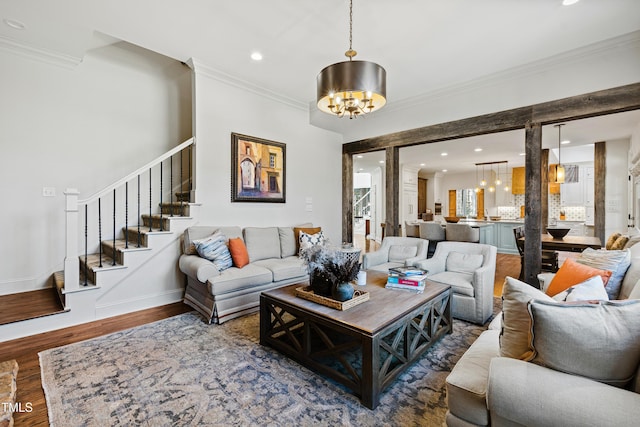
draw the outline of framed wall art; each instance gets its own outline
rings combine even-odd
[[[286,203],[286,144],[235,133],[231,134],[232,147],[231,202],[253,202]]]

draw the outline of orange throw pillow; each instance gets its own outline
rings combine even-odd
[[[611,271],[598,269],[579,263],[570,258],[567,258],[555,275],[546,291],[547,295],[552,296],[556,295],[577,284],[597,275],[601,275],[605,287],[612,273]]]
[[[249,257],[248,252],[244,243],[241,238],[229,238],[229,251],[230,251],[234,266],[241,268],[248,264],[249,264]]]

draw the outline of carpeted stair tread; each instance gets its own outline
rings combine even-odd
[[[115,239],[115,249],[119,251],[147,251],[152,249],[142,245],[142,242],[140,247],[137,246],[137,242],[129,239],[127,248],[127,241],[124,239]],[[102,241],[103,248],[105,246],[111,250],[112,250],[114,246],[114,240]]]
[[[93,271],[110,270],[126,268],[126,266],[118,264],[113,265],[113,258],[103,253],[101,259],[99,253],[94,254],[89,254],[87,257],[87,267]],[[84,268],[85,257],[80,255],[81,271],[82,275]],[[100,258],[102,261],[102,267],[100,267]]]
[[[148,226],[141,226],[140,230],[140,234],[144,235],[163,234],[169,234],[173,233],[169,230],[162,230],[158,227],[153,227],[152,226],[151,231]],[[128,231],[133,234],[133,233],[137,233],[137,228],[132,228],[130,227]],[[130,243],[133,239],[129,239]]]

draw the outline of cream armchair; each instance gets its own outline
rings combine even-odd
[[[400,237],[388,236],[382,240],[381,247],[376,251],[363,254],[363,269],[370,270],[374,270],[387,272],[389,268],[403,266],[409,266],[419,261],[427,259],[428,241],[423,239],[410,237]]]
[[[412,265],[428,271],[428,279],[445,284],[451,285],[453,294],[452,307],[452,315],[457,318],[483,325],[493,313],[493,294],[497,247],[491,245],[463,242],[451,242],[445,241],[439,243],[432,258],[416,262]]]

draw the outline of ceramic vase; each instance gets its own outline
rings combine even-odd
[[[353,287],[350,283],[346,282],[347,283],[338,283],[333,286],[331,290],[331,294],[332,298],[338,301],[345,301],[350,300],[353,296],[355,291]]]

